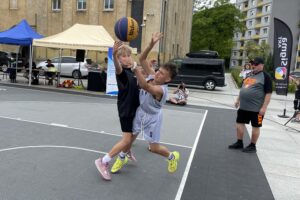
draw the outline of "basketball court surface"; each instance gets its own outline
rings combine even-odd
[[[1,128],[0,141],[0,199],[20,199],[24,200],[57,199],[99,199],[112,200],[116,199],[129,200],[141,200],[206,199],[229,199],[274,199],[266,178],[256,154],[247,154],[227,149],[227,146],[235,140],[234,130],[235,110],[194,106],[179,107],[167,105],[163,109],[164,115],[161,142],[171,150],[178,150],[181,154],[178,171],[172,175],[167,172],[167,161],[162,157],[151,153],[147,150],[148,144],[139,136],[132,149],[138,162],[130,162],[117,174],[112,174],[112,181],[104,181],[101,177],[94,164],[94,160],[103,155],[122,137],[117,113],[116,98],[96,97],[0,86],[0,124]]]

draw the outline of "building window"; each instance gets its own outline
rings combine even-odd
[[[269,21],[269,17],[264,17],[264,23],[268,23]]]
[[[268,34],[268,29],[267,28],[263,28],[263,34],[266,35]]]
[[[17,0],[11,0],[9,1],[10,5],[9,3],[10,9],[18,9],[17,2]]]
[[[61,10],[61,1],[59,0],[52,0],[52,10]]]
[[[104,0],[104,10],[113,10],[114,8],[114,0]]]
[[[77,0],[77,10],[86,10],[86,0]]]
[[[235,66],[236,66],[236,61],[232,61],[232,65]]]
[[[251,36],[252,35],[252,31],[248,31],[248,36]]]
[[[239,34],[237,33],[235,33],[235,37],[238,38],[239,36]]]
[[[248,26],[251,27],[252,27],[252,23],[253,25],[252,20],[251,20],[249,21],[248,22]]]
[[[271,5],[266,5],[265,8],[265,12],[269,12],[271,7],[269,6]]]
[[[255,6],[255,0],[252,0],[252,6]]]
[[[235,52],[233,52],[233,56],[236,56],[238,54]]]

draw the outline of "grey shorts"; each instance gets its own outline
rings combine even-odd
[[[150,143],[159,143],[160,139],[160,135],[162,122],[162,113],[155,114],[153,115],[145,113],[143,110],[139,109],[138,109],[136,113],[136,115],[133,122],[133,134],[136,135],[142,133],[145,140]]]

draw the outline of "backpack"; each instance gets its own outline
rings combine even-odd
[[[67,88],[73,88],[73,87],[75,84],[73,80],[64,80],[62,84],[62,87]]]

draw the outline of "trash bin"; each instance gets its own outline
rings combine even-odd
[[[99,71],[89,71],[88,76],[88,83],[87,90],[92,91],[105,91],[105,88],[106,86],[103,79],[102,80],[101,72]]]

